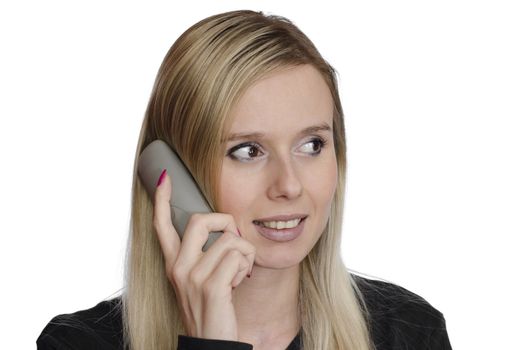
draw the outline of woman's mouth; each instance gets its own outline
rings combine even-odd
[[[254,220],[253,222],[256,226],[258,232],[263,236],[268,239],[279,242],[284,242],[292,240],[298,237],[302,233],[306,216],[300,218],[296,218],[289,220],[274,220],[264,221]]]

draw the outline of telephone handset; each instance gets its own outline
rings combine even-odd
[[[212,211],[192,176],[179,157],[166,143],[160,140],[155,140],[146,147],[139,156],[138,165],[138,170],[141,180],[147,191],[152,201],[154,201],[154,196],[158,179],[164,169],[166,169],[171,179],[172,191],[170,200],[171,216],[172,222],[182,240],[190,216],[194,213],[211,213]],[[206,251],[223,232],[211,232],[206,243],[202,248],[202,251]]]

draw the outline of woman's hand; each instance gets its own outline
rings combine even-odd
[[[188,223],[183,237],[181,241],[171,221],[171,217],[169,200],[171,196],[171,183],[168,173],[166,177],[157,188],[155,194],[153,223],[157,233],[165,261],[166,273],[175,291],[179,304],[182,319],[188,336],[211,339],[238,340],[238,330],[232,298],[232,289],[239,285],[245,277],[251,273],[256,251],[254,246],[240,237],[233,217],[228,214],[215,213],[205,214],[193,214]],[[202,248],[207,240],[209,232],[220,231],[224,232],[206,252],[202,252]]]

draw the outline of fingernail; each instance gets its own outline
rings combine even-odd
[[[166,169],[164,169],[161,174],[157,183],[157,187],[161,186],[160,185],[163,181],[165,177],[166,173]]]
[[[238,228],[237,227],[237,232],[240,237],[242,237],[240,232]]]

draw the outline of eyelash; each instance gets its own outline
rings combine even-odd
[[[228,156],[232,159],[244,162],[250,162],[255,159],[259,157],[239,158],[233,155],[233,153],[240,149],[248,147],[255,147],[260,152],[262,152],[262,148],[258,143],[252,142],[246,142],[233,147],[227,152],[226,156]],[[314,137],[304,144],[311,143],[319,143],[319,150],[311,154],[311,156],[316,156],[320,154],[323,149],[327,144],[327,140],[320,137]]]

